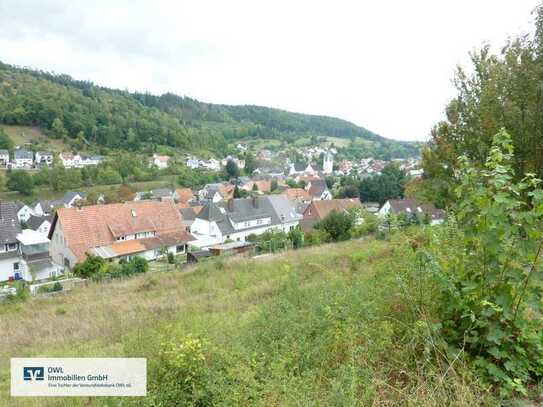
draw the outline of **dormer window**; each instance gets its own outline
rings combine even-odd
[[[133,208],[131,211],[132,217],[136,217],[137,215],[136,216],[136,212]]]

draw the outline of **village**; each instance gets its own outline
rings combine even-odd
[[[228,181],[207,184],[199,188],[159,188],[135,193],[133,200],[119,203],[106,203],[101,195],[92,203],[85,191],[67,191],[61,199],[35,201],[28,204],[18,201],[0,201],[0,283],[21,281],[46,286],[68,278],[76,265],[92,255],[110,262],[128,261],[136,256],[152,261],[175,257],[177,264],[190,264],[212,256],[234,254],[255,255],[255,237],[268,233],[300,231],[304,234],[311,233],[315,226],[333,212],[358,214],[357,223],[364,222],[363,213],[372,214],[382,219],[392,215],[425,215],[431,224],[443,221],[445,213],[431,205],[418,202],[412,199],[390,199],[380,206],[378,202],[363,202],[357,197],[335,198],[326,177],[342,177],[354,174],[367,177],[380,174],[386,165],[393,163],[411,178],[421,177],[422,173],[418,159],[384,161],[375,159],[342,160],[336,165],[333,158],[337,152],[334,148],[307,147],[296,151],[306,163],[295,163],[268,150],[258,151],[257,158],[260,164],[250,176],[239,176]],[[54,161],[68,169],[101,164],[105,157],[62,152],[55,158],[52,153],[38,152],[17,148],[11,158],[7,152],[0,152],[1,165],[9,169],[31,169],[43,165],[52,166]],[[229,156],[222,159],[202,159],[187,155],[185,164],[188,168],[222,172],[229,163],[240,170],[245,169],[245,159]],[[172,156],[153,154],[148,164],[162,170],[168,168]],[[9,284],[0,289],[0,294],[13,293],[14,289]],[[237,144],[241,158],[247,149],[247,145]]]

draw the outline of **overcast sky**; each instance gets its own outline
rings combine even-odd
[[[156,93],[171,92],[214,103],[263,105],[301,112],[339,117],[363,126],[386,137],[407,140],[425,140],[433,124],[442,117],[445,104],[455,94],[451,82],[456,64],[468,65],[468,52],[488,42],[500,47],[509,36],[529,32],[533,18],[531,14],[539,0],[404,0],[356,1],[278,0],[260,1],[216,0],[171,1],[49,0],[0,0],[0,60],[7,63],[69,74],[77,79],[86,79],[105,86]]]

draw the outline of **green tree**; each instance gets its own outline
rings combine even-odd
[[[348,214],[338,212],[334,210],[318,223],[315,226],[316,229],[320,229],[325,231],[328,235],[332,241],[340,241],[349,239],[351,235],[351,229],[354,223],[352,217]]]
[[[238,178],[240,174],[239,168],[238,167],[234,160],[228,160],[225,168],[227,175],[231,178]]]
[[[51,128],[53,136],[58,139],[61,139],[67,136],[67,132],[62,121],[62,120],[57,117],[53,121]]]
[[[33,191],[34,187],[34,182],[32,176],[26,171],[21,170],[11,171],[6,185],[8,189],[19,192],[25,195],[31,195]]]
[[[257,162],[255,157],[251,152],[247,152],[245,156],[245,165],[244,169],[246,174],[250,176],[253,174],[254,170],[258,169],[257,168]]]
[[[5,132],[1,127],[0,129],[0,149],[12,150],[14,147],[13,141],[11,139]]]
[[[465,354],[487,383],[498,387],[503,396],[516,392],[526,395],[526,385],[540,381],[543,376],[543,345],[541,337],[540,317],[542,309],[541,260],[543,253],[543,193],[540,180],[533,174],[526,174],[519,182],[515,182],[513,146],[511,137],[503,129],[495,137],[484,167],[464,156],[459,159],[458,186],[455,191],[458,201],[454,208],[456,219],[440,232],[427,250],[419,250],[418,257],[421,267],[440,289],[439,310],[441,322],[437,327],[447,344],[447,352],[454,357]]]
[[[106,262],[103,258],[93,255],[89,254],[84,262],[77,263],[73,270],[74,275],[78,277],[85,278],[89,278],[95,275],[105,266]]]

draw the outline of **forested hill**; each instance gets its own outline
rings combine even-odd
[[[52,138],[76,139],[83,143],[100,147],[145,150],[161,145],[179,148],[189,151],[224,151],[228,143],[239,140],[270,139],[292,142],[301,137],[314,136],[336,137],[365,141],[368,151],[381,155],[400,157],[418,155],[418,148],[416,144],[386,139],[366,129],[336,118],[293,113],[277,109],[254,106],[231,106],[205,103],[189,98],[167,93],[160,96],[105,88],[88,81],[76,80],[67,75],[31,70],[0,63],[0,123],[11,125],[28,125],[39,126]]]

